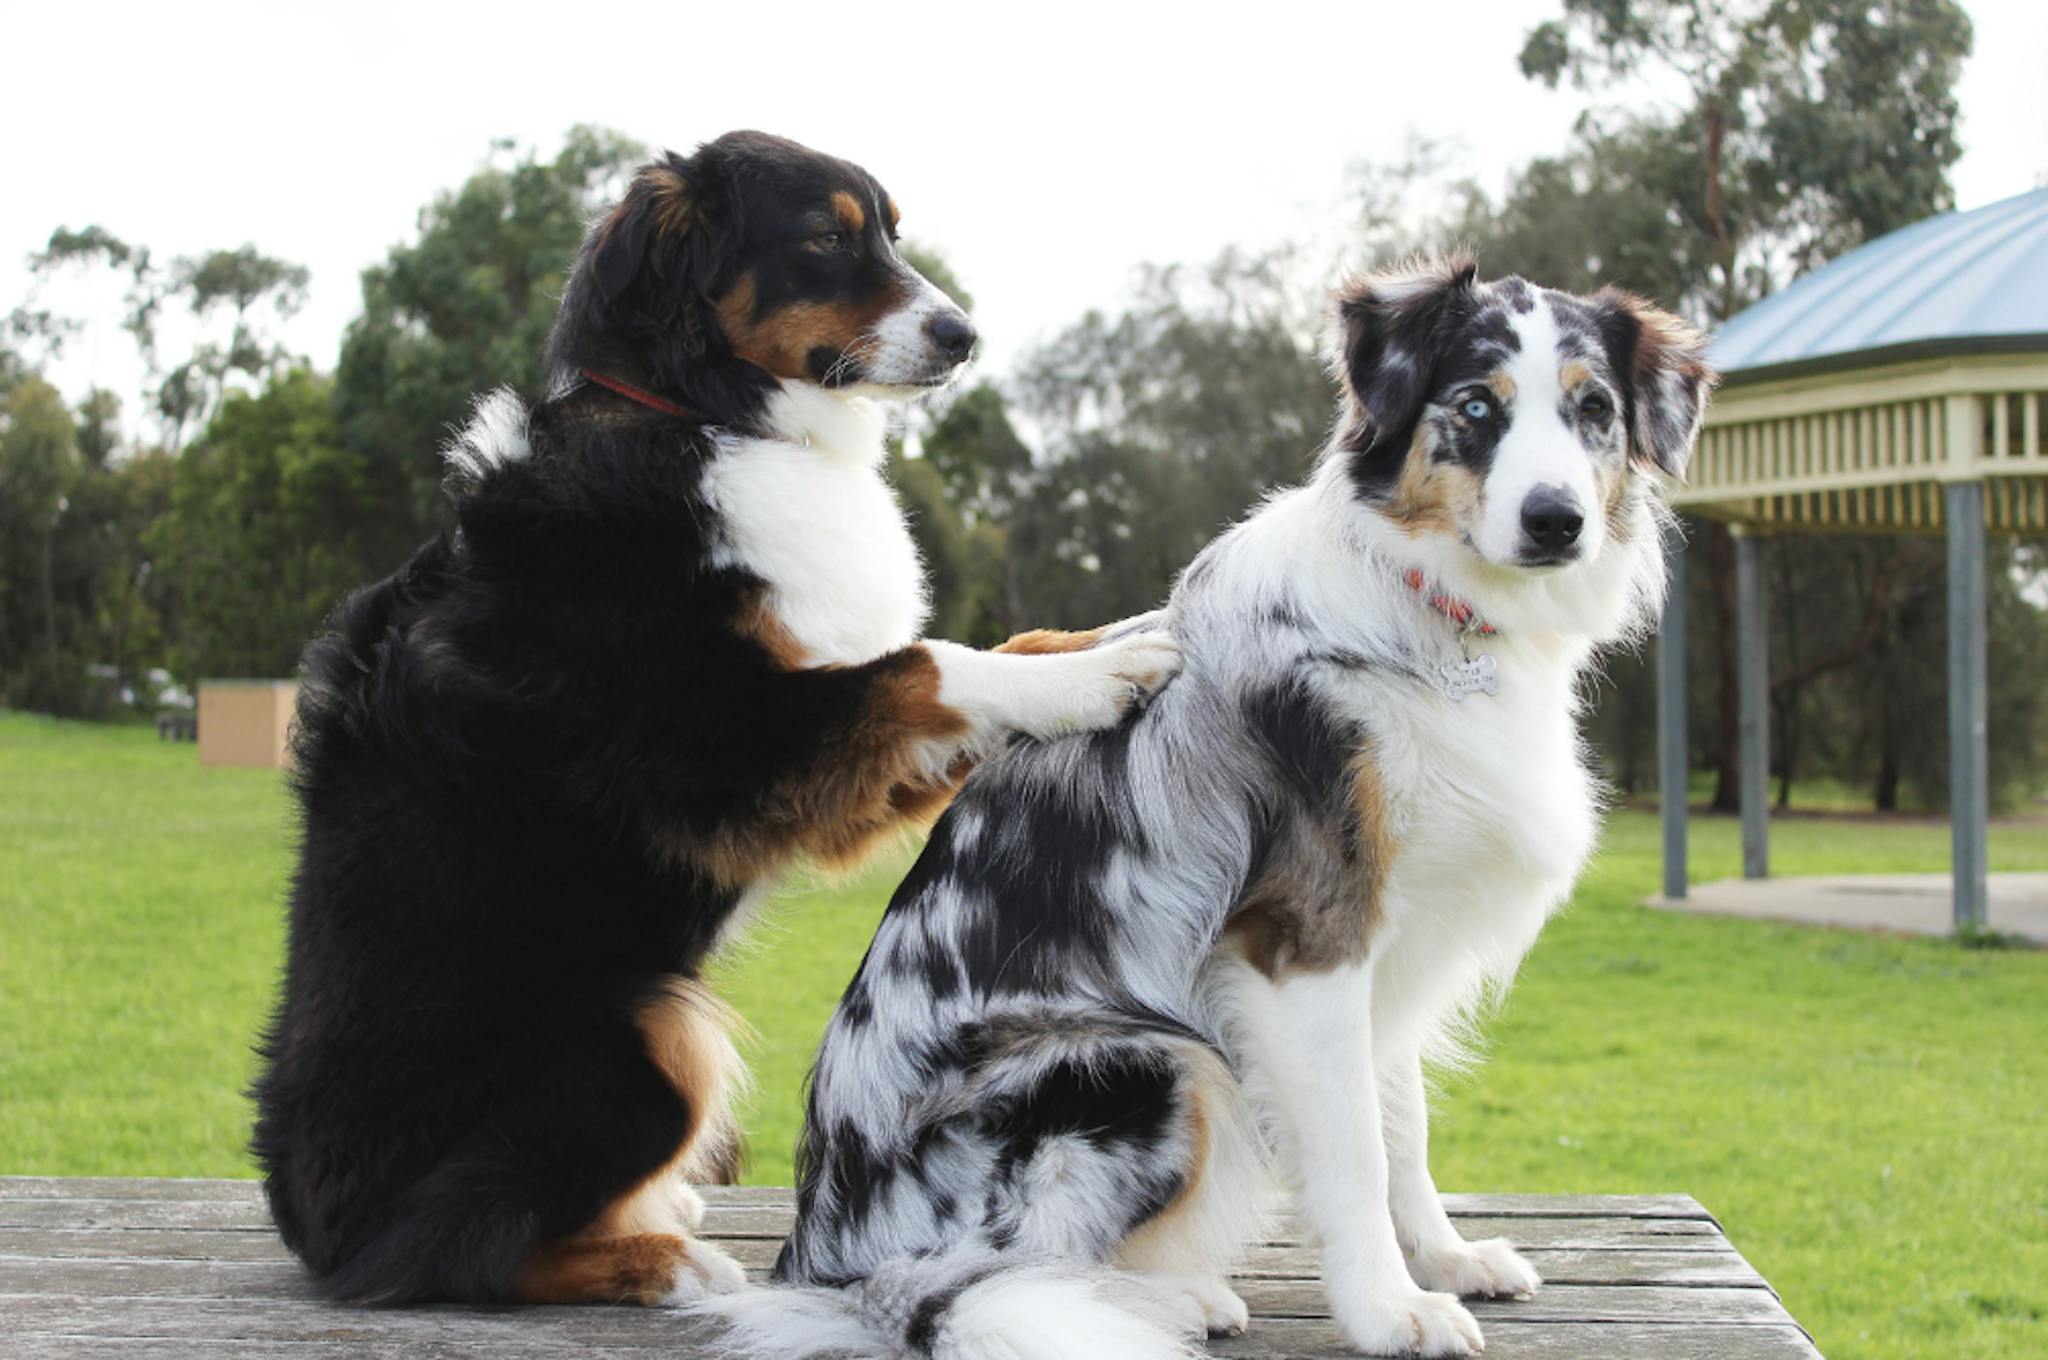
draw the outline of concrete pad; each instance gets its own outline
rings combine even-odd
[[[1816,925],[1914,934],[1947,935],[1953,931],[1952,879],[1948,874],[1895,874],[1733,879],[1693,885],[1683,902],[1655,896],[1648,904],[1664,909]],[[2048,873],[1994,873],[1989,876],[1988,928],[2048,947]]]

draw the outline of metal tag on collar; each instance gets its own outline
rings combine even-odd
[[[1442,691],[1454,703],[1473,693],[1483,693],[1490,696],[1498,696],[1499,690],[1496,662],[1490,654],[1482,653],[1476,656],[1468,656],[1462,661],[1445,663],[1439,669]]]

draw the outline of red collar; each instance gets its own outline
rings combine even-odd
[[[1410,588],[1423,596],[1430,607],[1459,626],[1460,630],[1486,636],[1496,635],[1494,626],[1478,618],[1476,611],[1470,603],[1451,595],[1431,591],[1427,588],[1424,575],[1419,569],[1409,569],[1403,577]]]
[[[585,368],[580,370],[582,377],[646,407],[668,415],[694,420],[699,419],[694,413],[679,405],[618,379]]]

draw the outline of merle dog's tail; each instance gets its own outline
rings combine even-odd
[[[1201,1320],[1175,1308],[1175,1301],[1135,1277],[1107,1267],[1039,1261],[1028,1262],[979,1247],[886,1263],[867,1278],[844,1287],[772,1285],[709,1298],[689,1311],[716,1320],[722,1332],[711,1343],[713,1353],[730,1360],[806,1360],[827,1356],[861,1360],[1145,1360],[1191,1360],[1200,1355]]]

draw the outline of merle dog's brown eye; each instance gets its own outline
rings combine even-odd
[[[1611,410],[1611,403],[1604,393],[1595,391],[1588,393],[1579,400],[1579,409],[1585,415],[1595,419],[1603,417]]]

